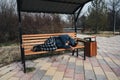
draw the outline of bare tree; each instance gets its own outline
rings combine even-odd
[[[91,31],[95,33],[97,33],[101,30],[104,30],[107,25],[106,26],[107,21],[107,17],[106,13],[107,15],[107,10],[105,2],[105,0],[94,0],[92,1],[92,5],[93,6],[89,7],[88,12],[89,10],[89,15],[87,16],[86,25],[89,26],[90,30]]]
[[[1,22],[0,27],[0,41],[3,42],[1,41],[8,42],[10,40],[12,40],[16,38],[17,36],[17,27],[16,29],[17,23],[17,18],[15,12],[15,1],[11,0],[13,1],[4,0],[0,0],[0,24]]]
[[[63,22],[60,17],[59,15],[55,14],[56,15],[51,14],[39,13],[41,14],[33,13],[27,13],[27,14],[23,12],[22,13],[21,17],[22,19],[22,32],[23,34],[27,33],[25,34],[31,33],[29,34],[36,33],[46,33],[61,32],[63,31]],[[6,42],[11,41],[9,42],[17,40],[18,42],[18,33],[19,35],[18,26],[18,16],[16,12],[17,12],[16,8],[16,4],[15,0],[0,0],[0,43]]]
[[[108,4],[108,8],[111,13],[112,13],[113,23],[113,33],[115,33],[116,25],[116,17],[118,14],[120,10],[120,0],[109,0]]]

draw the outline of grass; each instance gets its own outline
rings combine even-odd
[[[101,31],[97,34],[91,33],[84,33],[87,35],[97,36],[102,37],[112,37],[116,35],[112,33],[114,32],[108,31]]]
[[[28,67],[30,68],[26,68],[26,73],[32,72],[36,69],[33,67]]]
[[[21,55],[19,45],[13,44],[12,44],[8,46],[1,46],[0,49],[0,67],[4,66],[5,65],[9,64],[13,62],[16,62],[21,60]],[[29,56],[26,56],[26,60],[31,60],[43,57],[47,57],[50,56],[50,57],[54,55],[60,55],[60,53],[58,52],[50,52],[52,53],[45,54],[41,54]],[[4,43],[3,45],[5,45]]]
[[[0,47],[5,46],[17,46],[18,44],[18,43],[6,42],[4,43],[0,43]]]
[[[0,47],[0,66],[2,66],[10,63],[13,62],[20,60],[20,51],[19,46],[9,45],[11,46],[4,46]]]

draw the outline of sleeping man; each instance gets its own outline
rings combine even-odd
[[[77,44],[75,40],[68,35],[62,35],[55,37],[51,37],[47,39],[44,43],[45,44],[39,44],[34,46],[32,50],[32,51],[36,51],[34,52],[39,51],[53,51],[57,49],[62,48],[74,50],[74,48],[73,47],[77,45],[75,44]]]

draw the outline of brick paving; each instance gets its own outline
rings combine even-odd
[[[30,60],[26,61],[27,67],[35,67],[35,70],[31,72],[24,74],[21,68],[22,68],[21,64],[20,62],[16,62],[5,66],[0,68],[0,80],[120,80],[120,36],[115,36],[113,37],[97,37],[97,43],[98,47],[97,52],[97,56],[95,57],[87,57],[85,61],[84,61],[82,56],[82,51],[79,52],[80,56],[78,58],[75,56],[71,56],[71,53],[68,53],[57,56],[53,56],[56,58],[56,61],[52,61],[53,59],[49,57],[34,59],[36,60]]]

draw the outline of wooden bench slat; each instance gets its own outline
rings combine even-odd
[[[31,40],[42,39],[46,39],[50,37],[53,37],[51,36],[47,36],[49,35],[45,36],[30,36],[22,37],[22,40]],[[73,35],[69,35],[70,37],[75,38],[77,36]],[[54,36],[58,36],[60,35],[56,35]]]
[[[25,50],[25,55],[29,55],[36,54],[40,54],[49,53],[49,51],[42,51],[34,52],[30,50]],[[66,49],[56,49],[58,50],[54,50],[57,51],[64,51]]]
[[[45,42],[37,42],[33,43],[26,43],[22,45],[25,46],[29,46],[29,45],[33,46],[39,44],[43,44]]]
[[[23,44],[24,48],[26,46],[33,46],[39,44],[43,44],[45,42],[33,42],[31,43],[25,43]]]
[[[64,34],[69,34],[69,36],[76,36],[76,33],[54,33],[52,34],[31,34],[25,35],[27,34],[22,35],[23,39],[25,37],[35,37],[40,36],[38,37],[42,36],[40,37],[49,36],[58,36]]]
[[[50,37],[51,36],[42,37],[39,36],[35,37],[25,37],[21,39],[26,40],[31,40],[42,39],[46,39]]]
[[[33,52],[33,51],[31,51],[31,49],[27,49],[27,50],[25,50],[25,55],[31,55],[31,54],[43,54],[43,53],[48,53],[49,51],[38,51],[38,52]],[[74,47],[75,49],[84,48],[84,46],[78,45]],[[62,49],[58,49],[54,51],[63,51],[68,49],[64,49],[62,48]],[[69,50],[69,49],[68,50]]]
[[[33,47],[33,45],[30,45],[26,46],[25,44],[24,48],[25,50],[28,49],[32,49]],[[84,46],[83,45],[79,45],[79,44],[75,47],[80,48],[84,48]]]
[[[37,40],[23,40],[23,43],[27,43],[36,42],[43,42],[47,39],[39,39]]]
[[[38,36],[36,37],[25,37],[21,39],[24,40],[31,40],[42,39],[46,39],[52,36],[48,36],[40,37],[42,36]],[[69,37],[76,38],[75,36],[71,36]]]

